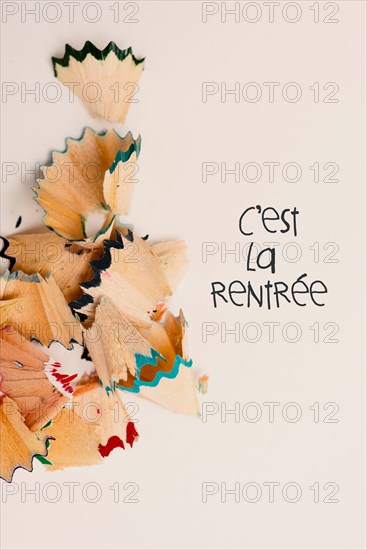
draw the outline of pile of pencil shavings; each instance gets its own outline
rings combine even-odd
[[[132,392],[173,411],[194,416],[199,414],[198,391],[206,392],[207,376],[196,381],[186,349],[186,323],[182,310],[177,317],[168,311],[167,301],[176,289],[186,265],[186,247],[183,241],[168,241],[151,244],[147,238],[140,238],[119,218],[128,215],[141,141],[130,133],[122,137],[112,129],[99,134],[87,127],[79,139],[67,139],[64,152],[53,152],[51,164],[42,168],[42,175],[34,189],[37,201],[43,208],[46,231],[3,238],[2,256],[9,261],[9,268],[1,278],[0,373],[0,476],[10,483],[17,467],[32,471],[35,457],[51,469],[100,463],[114,448],[126,449],[132,446],[139,434],[123,403],[123,392]],[[80,95],[92,113],[113,122],[124,122],[129,104],[126,97],[139,80],[145,60],[135,59],[130,48],[122,51],[112,42],[102,51],[88,41],[80,52],[67,45],[64,58],[53,60],[55,75],[65,84],[72,83],[76,94],[91,84],[101,93],[98,101],[87,101],[85,93]],[[81,346],[83,368],[72,367],[67,354],[75,352],[76,344]],[[91,235],[87,235],[88,220],[97,213],[101,226]],[[64,361],[54,360],[51,348],[64,346]],[[121,96],[116,100],[116,82]]]

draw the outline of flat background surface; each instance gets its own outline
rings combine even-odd
[[[20,11],[2,24],[1,55],[3,81],[33,89],[38,81],[41,89],[54,81],[50,57],[63,55],[65,42],[80,50],[87,38],[102,48],[112,39],[122,48],[132,46],[136,56],[146,55],[146,68],[141,79],[138,97],[121,132],[141,133],[143,139],[139,178],[129,219],[140,234],[149,233],[152,238],[181,238],[188,242],[191,267],[171,306],[175,312],[182,306],[189,322],[190,351],[196,366],[211,375],[207,400],[223,411],[255,402],[262,415],[257,422],[218,413],[209,417],[207,422],[181,417],[139,400],[138,427],[141,437],[132,452],[115,451],[102,466],[47,473],[39,463],[32,473],[16,472],[14,494],[1,503],[1,547],[5,549],[169,549],[365,549],[364,532],[364,313],[364,115],[363,111],[365,2],[339,2],[338,24],[314,23],[311,2],[297,2],[303,13],[298,23],[288,24],[277,10],[272,24],[263,2],[256,2],[263,14],[257,23],[221,21],[219,13],[202,22],[202,2],[138,2],[137,23],[121,22],[133,9],[121,2],[120,23],[113,20],[112,2],[98,2],[101,16],[97,24],[83,20],[81,6],[75,8],[75,22],[69,23],[66,3],[59,2],[61,18],[54,24],[28,16],[22,24]],[[238,230],[238,219],[245,207],[258,204],[300,210],[298,238],[255,232],[256,242],[278,241],[277,279],[291,282],[306,271],[310,280],[323,279],[329,288],[325,308],[288,306],[278,310],[235,308],[229,305],[213,310],[209,288],[212,280],[266,282],[268,273],[248,274],[243,263],[228,255],[223,263],[219,253],[202,262],[202,246],[207,241],[232,249],[247,242]],[[61,100],[55,103],[17,93],[2,102],[2,161],[33,169],[36,162],[46,162],[52,149],[63,149],[66,136],[79,137],[85,125],[101,131],[109,125],[91,118],[78,98],[70,104],[67,89],[60,85]],[[41,226],[41,211],[31,197],[32,173],[22,182],[20,171],[2,180],[1,234],[13,234],[19,214],[24,218],[19,233]],[[219,174],[202,183],[202,162],[258,163],[264,170],[258,183],[220,181]],[[225,83],[230,90],[236,83],[258,82],[264,94],[257,103],[221,99],[219,93],[202,102],[202,82]],[[258,502],[236,501],[232,494],[222,504],[220,491],[202,503],[202,482],[233,484],[255,482],[263,489]],[[260,326],[260,341],[251,343],[255,329],[237,343],[232,335],[223,344],[219,333],[202,342],[202,325],[206,322]],[[269,182],[263,162],[299,163],[303,175],[297,183],[285,182],[279,168],[274,183]],[[319,161],[320,166],[332,161],[340,166],[336,183],[314,182],[310,166]],[[139,484],[138,503],[114,502],[111,486],[118,481],[122,489],[127,482]],[[303,94],[295,104],[284,100],[280,92],[287,82],[297,82]],[[290,241],[297,241],[303,255],[297,263],[284,260],[281,251]],[[282,495],[282,487],[292,481],[303,489],[299,501],[291,504]],[[303,332],[298,342],[290,343],[281,336],[285,324],[296,322]],[[102,499],[95,503],[85,501],[82,491],[90,481],[99,485]],[[303,415],[298,422],[289,422],[281,415],[286,403],[295,402]],[[337,103],[324,103],[326,82],[338,83]],[[338,324],[337,343],[324,343],[326,322]],[[325,243],[337,243],[336,263],[325,262]],[[328,481],[338,485],[337,503],[322,502],[332,489],[323,487]],[[264,82],[279,82],[273,104],[269,102]],[[336,423],[324,420],[336,408],[322,409],[327,402],[337,403]],[[266,482],[278,482],[274,503],[270,503]],[[322,100],[315,104],[310,86],[319,81]],[[269,321],[279,323],[272,344],[265,324]],[[40,503],[24,492],[40,483]],[[78,482],[73,503],[69,502],[67,482]],[[310,326],[320,323],[320,343],[315,343]],[[274,422],[270,422],[267,402],[277,402]],[[320,483],[320,502],[315,504],[311,484]],[[316,263],[310,246],[319,242],[321,258]],[[321,420],[315,423],[311,406],[319,402]],[[59,502],[46,502],[56,495],[49,483],[58,483]],[[320,18],[331,12],[320,2]],[[122,490],[123,498],[132,491],[128,487]],[[92,6],[86,16],[95,17]],[[55,17],[50,6],[47,18]]]

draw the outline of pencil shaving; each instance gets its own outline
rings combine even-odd
[[[119,395],[113,392],[107,393],[98,382],[91,382],[75,393],[72,408],[63,408],[57,422],[52,423],[48,432],[55,440],[51,445],[48,457],[50,462],[49,469],[60,469],[71,466],[78,466],[96,464],[100,462],[105,458],[115,449],[120,447],[123,451],[129,444],[131,448],[135,437],[131,439],[132,430],[129,424],[131,420]]]
[[[13,304],[6,307],[7,320],[23,337],[37,340],[47,347],[54,341],[60,342],[65,347],[71,349],[73,340],[78,343],[82,344],[82,335],[81,326],[72,314],[62,293],[51,275],[45,278],[38,274],[28,275],[18,271],[12,273],[6,272],[0,279],[0,300],[13,300]]]
[[[137,101],[138,84],[144,65],[144,59],[138,59],[133,55],[131,47],[122,51],[114,42],[110,42],[103,51],[96,48],[91,42],[87,41],[81,50],[77,50],[67,44],[65,48],[65,55],[61,58],[52,57],[55,76],[84,102],[92,116],[101,117],[112,122],[124,122],[131,104]]]
[[[14,472],[17,468],[22,468],[32,472],[33,460],[36,455],[47,456],[47,447],[46,443],[50,436],[42,432],[34,433],[25,425],[24,420],[15,402],[5,395],[0,401],[0,415],[1,427],[0,450],[1,459],[0,464],[0,477],[6,481],[11,483]]]
[[[34,188],[36,200],[44,210],[44,224],[62,237],[71,241],[97,242],[110,237],[117,214],[128,214],[134,178],[131,175],[131,168],[135,169],[140,150],[141,143],[140,136],[135,140],[130,132],[123,138],[111,129],[99,134],[87,127],[79,139],[67,138],[64,152],[52,151],[52,165],[42,167],[43,177],[37,180],[38,187]],[[87,222],[91,215],[98,213],[104,218],[99,230],[87,236]]]
[[[198,388],[203,394],[207,387],[207,377],[202,377],[197,385],[187,347],[187,324],[182,311],[175,317],[169,310],[169,302],[187,269],[186,244],[182,241],[166,241],[151,243],[148,237],[141,238],[124,217],[129,215],[141,146],[140,136],[135,140],[130,132],[122,138],[113,128],[100,133],[86,127],[79,139],[67,138],[64,152],[53,151],[50,165],[44,166],[34,188],[36,201],[44,210],[43,220],[46,230],[42,232],[18,234],[3,239],[2,258],[8,262],[8,270],[0,279],[0,434],[0,477],[10,482],[17,467],[32,471],[35,458],[50,470],[100,464],[113,452],[122,456],[134,447],[140,436],[122,398],[134,394],[168,410],[192,416],[199,416]],[[100,116],[110,121],[124,122],[143,68],[143,59],[137,60],[130,49],[121,50],[112,42],[102,51],[89,42],[80,51],[67,45],[63,58],[53,58],[55,76],[82,98],[93,116]],[[77,364],[73,355],[79,345],[84,348]],[[96,90],[99,96],[92,101],[85,90]],[[52,352],[63,349],[62,359],[55,359]],[[19,216],[16,229],[23,219]]]
[[[116,240],[105,241],[104,257],[91,263],[94,274],[94,278],[88,282],[80,284],[85,294],[79,299],[71,304],[75,311],[86,316],[93,322],[96,303],[103,297],[109,298],[128,319],[138,325],[146,326],[150,324],[153,313],[157,304],[167,299],[173,293],[164,274],[159,261],[144,240],[131,234],[125,237],[117,232]]]

